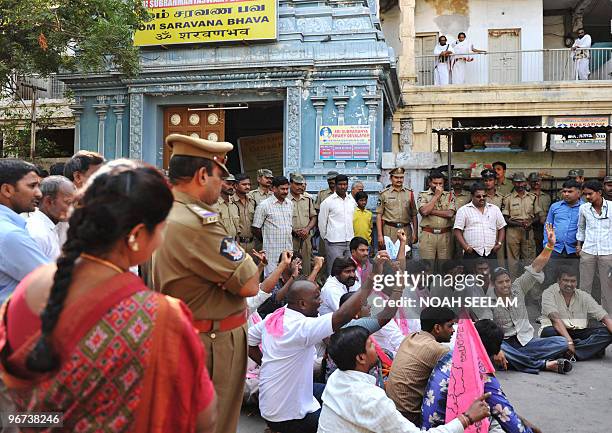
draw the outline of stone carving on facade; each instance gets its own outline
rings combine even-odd
[[[144,95],[141,93],[132,93],[130,96],[130,102],[129,113],[130,117],[129,146],[129,159],[142,160],[142,151],[143,129],[142,120],[144,115],[143,110]]]
[[[301,141],[301,115],[302,93],[301,87],[287,87],[287,100],[286,105],[287,119],[286,156],[286,173],[297,171],[301,164],[301,157],[300,153]]]
[[[401,153],[412,153],[413,129],[413,123],[412,119],[405,118],[400,120],[400,130],[399,145],[399,149]]]
[[[105,126],[109,105],[107,102],[107,96],[103,95],[96,96],[96,104],[92,104],[95,110],[98,117],[98,124],[97,147],[97,152],[102,155],[104,155],[105,145]]]

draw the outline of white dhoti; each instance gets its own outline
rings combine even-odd
[[[450,77],[449,62],[443,63],[437,63],[434,70],[434,85],[446,85],[450,84]]]
[[[590,71],[589,58],[580,58],[575,61],[576,75],[576,79],[579,80],[587,80],[589,79]]]
[[[452,84],[465,84],[465,79],[466,61],[462,59],[456,59],[453,64],[452,71]]]

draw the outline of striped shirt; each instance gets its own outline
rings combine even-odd
[[[578,224],[578,230],[576,236],[577,240],[583,243],[582,247],[582,251],[588,254],[601,256],[612,254],[612,201],[604,199],[601,210],[601,214],[597,214],[591,203],[586,203],[580,206]]]
[[[504,218],[499,208],[491,203],[485,203],[484,213],[476,208],[472,202],[470,202],[458,209],[453,229],[462,230],[465,241],[471,247],[481,256],[489,255],[497,240],[497,231],[506,226]]]
[[[293,251],[292,236],[292,225],[293,205],[290,200],[279,201],[275,196],[271,196],[260,203],[256,208],[252,226],[262,230],[263,244],[263,248],[266,252],[268,263],[265,269],[265,275],[269,275],[276,268],[280,254],[284,251]]]

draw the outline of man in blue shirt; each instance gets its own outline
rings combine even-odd
[[[36,167],[29,163],[15,159],[0,159],[0,302],[4,302],[18,284],[26,275],[39,266],[48,262],[47,258],[43,255],[38,246],[26,230],[26,221],[18,214],[26,212],[33,212],[42,196],[39,186],[40,180]]]
[[[546,223],[552,224],[554,228],[556,236],[556,243],[553,251],[551,255],[551,259],[545,273],[546,277],[543,287],[547,287],[551,284],[555,282],[557,277],[556,273],[560,265],[565,264],[577,268],[579,259],[576,250],[576,237],[578,226],[579,210],[580,206],[583,202],[581,198],[582,193],[580,184],[575,179],[571,179],[564,182],[561,194],[563,199],[552,204],[547,215]]]

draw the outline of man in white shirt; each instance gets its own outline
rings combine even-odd
[[[609,283],[608,274],[612,268],[612,201],[606,200],[603,196],[603,184],[596,180],[591,180],[584,183],[583,188],[583,194],[587,202],[579,207],[578,227],[576,235],[577,242],[576,251],[580,258],[580,289],[586,292],[591,293],[596,266],[599,274],[601,293],[601,304],[608,313],[612,314],[612,287]]]
[[[578,29],[578,37],[571,48],[573,54],[572,55],[575,64],[576,74],[576,80],[588,80],[590,73],[589,65],[590,57],[590,50],[592,42],[590,35],[586,34],[584,29]]]
[[[320,416],[318,433],[367,433],[371,432],[384,433],[419,433],[422,431],[408,420],[397,410],[394,402],[386,396],[385,391],[375,384],[375,378],[367,373],[377,363],[377,355],[374,343],[366,329],[359,326],[354,326],[339,330],[330,338],[329,354],[339,368],[330,376],[323,394],[323,405]],[[479,421],[490,414],[489,406],[483,401],[491,394],[485,394],[476,400],[465,413],[447,424],[426,431],[433,433],[462,433],[471,423]]]
[[[450,84],[451,78],[451,57],[454,51],[451,45],[447,43],[447,39],[444,35],[439,37],[439,42],[434,49],[435,62],[434,75],[434,85],[446,85]]]
[[[321,315],[336,311],[339,307],[340,298],[346,293],[359,290],[359,285],[356,285],[356,265],[350,257],[337,257],[332,267],[331,274],[321,289],[321,305],[318,311]]]
[[[496,267],[496,254],[504,243],[506,222],[499,208],[492,204],[486,202],[486,187],[481,183],[474,183],[470,189],[472,201],[458,209],[453,227],[456,240],[463,249],[465,260],[469,260],[468,264],[472,266],[471,262],[479,257],[487,257],[495,261]]]
[[[340,307],[335,313],[318,316],[318,310],[321,303],[319,288],[310,281],[300,280],[293,283],[287,294],[288,305],[265,317],[264,321],[250,328],[248,334],[249,356],[257,363],[261,365],[259,406],[262,417],[266,420],[271,430],[280,433],[314,433],[317,429],[320,410],[320,404],[316,397],[321,395],[324,385],[313,383],[313,367],[316,351],[315,346],[351,320],[359,311],[367,299],[373,285],[373,275],[371,275],[359,291]]]
[[[55,261],[60,255],[62,246],[65,241],[70,208],[73,203],[76,192],[74,184],[64,176],[50,176],[42,180],[40,187],[42,194],[42,198],[38,207],[29,217],[26,223],[27,230],[39,246],[42,253],[50,260]]]
[[[348,176],[340,174],[336,176],[335,188],[335,192],[323,201],[320,208],[318,223],[319,230],[321,238],[325,241],[327,266],[328,274],[331,274],[331,269],[335,258],[349,255],[349,244],[354,236],[353,225],[353,216],[355,209],[355,203],[350,194],[347,194],[348,186]]]

